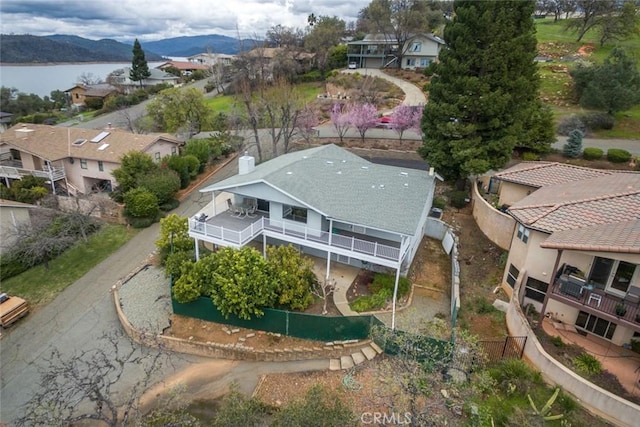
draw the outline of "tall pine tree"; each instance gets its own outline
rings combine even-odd
[[[142,49],[138,39],[136,39],[133,46],[133,53],[132,66],[130,72],[130,79],[133,81],[137,81],[142,87],[142,81],[151,76],[147,61],[146,60],[144,51]]]
[[[422,126],[424,135],[420,154],[447,179],[456,180],[460,187],[468,176],[504,166],[510,158],[514,147],[521,147],[540,152],[548,150],[554,137],[551,113],[541,105],[538,95],[540,83],[534,58],[536,54],[535,28],[532,17],[535,5],[533,0],[484,1],[456,0],[454,4],[454,18],[445,25],[444,38],[447,45],[441,52],[429,90],[429,101],[425,107]]]

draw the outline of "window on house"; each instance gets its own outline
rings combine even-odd
[[[283,218],[286,219],[295,221],[307,224],[307,209],[299,207],[287,205],[283,205]]]
[[[517,238],[521,240],[522,242],[526,243],[528,242],[529,234],[529,230],[526,228],[521,224],[519,224],[517,234]]]
[[[173,155],[177,154],[177,146],[176,148],[175,146],[171,148],[171,154]]]
[[[512,288],[514,287],[516,282],[519,275],[519,271],[512,263],[509,268],[506,281]]]
[[[406,65],[409,66],[415,66],[416,62],[417,61],[413,58],[407,58]]]
[[[77,93],[75,93],[75,98],[78,99],[79,99],[79,94]]]
[[[609,290],[616,294],[621,295],[625,294],[628,290],[638,269],[636,264],[623,261],[600,257],[595,257],[589,276],[589,281],[594,284],[597,288]]]
[[[161,160],[161,156],[160,152],[156,152],[154,155],[155,161],[159,161]]]
[[[525,288],[525,296],[536,301],[540,302],[544,302],[545,295],[547,291],[548,287],[548,283],[529,277],[527,280]]]
[[[102,161],[98,161],[98,167],[99,171],[104,171],[103,161],[102,163]]]
[[[586,331],[605,338],[608,339],[612,338],[616,329],[617,325],[613,323],[589,313],[582,311],[581,310],[574,325]]]
[[[421,50],[421,42],[413,42],[410,48],[410,52],[420,52]]]
[[[420,61],[420,67],[428,67],[430,63],[430,60],[427,58],[421,58]]]
[[[82,169],[88,169],[87,162],[87,160],[85,159],[80,159],[80,165]]]

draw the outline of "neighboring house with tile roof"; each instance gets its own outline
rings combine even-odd
[[[444,40],[430,33],[420,33],[409,38],[403,46],[399,46],[397,40],[388,38],[383,34],[368,34],[361,40],[347,42],[347,55],[349,63],[355,62],[358,68],[376,68],[397,67],[397,60],[402,52],[402,61],[401,68],[406,69],[425,68],[432,62],[437,61],[439,51],[445,44]]]
[[[156,68],[164,71],[168,68],[174,68],[180,71],[182,75],[189,75],[197,70],[205,71],[209,68],[205,65],[197,62],[185,61],[168,61],[156,67]]]
[[[502,284],[509,295],[517,280],[522,281],[524,294],[520,298],[523,305],[532,304],[536,310],[586,333],[596,334],[620,346],[640,337],[640,173],[591,169],[556,163],[525,162],[494,175],[500,182],[500,199],[510,205],[507,211],[516,221]]]
[[[106,83],[100,83],[102,84],[88,85],[78,84],[64,92],[68,94],[70,102],[76,106],[80,106],[84,105],[88,99],[100,99],[104,101],[111,96],[117,95],[120,91],[115,87]]]
[[[108,191],[116,187],[116,181],[111,172],[120,166],[122,155],[132,151],[137,151],[149,154],[157,163],[165,156],[177,153],[182,142],[167,134],[136,134],[112,128],[102,131],[98,130],[30,124],[18,124],[0,135],[0,178],[9,183],[26,175],[32,175],[47,178],[54,191],[64,191],[71,194],[88,194],[96,188]]]
[[[221,246],[242,247],[256,240],[265,244],[292,244],[302,252],[327,259],[327,277],[329,277],[330,261],[343,263],[365,268],[377,265],[397,270],[396,277],[407,272],[424,234],[428,216],[432,203],[437,175],[424,171],[374,164],[335,145],[327,145],[283,155],[254,167],[254,158],[245,154],[239,160],[239,173],[199,191],[212,194],[213,201],[203,212],[209,216],[205,221],[198,221],[196,217],[189,219],[189,233],[196,241],[196,252],[199,240]]]

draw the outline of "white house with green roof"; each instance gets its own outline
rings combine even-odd
[[[425,171],[375,164],[335,145],[327,145],[282,155],[254,167],[254,157],[246,155],[239,158],[239,174],[199,190],[204,193],[211,193],[213,198],[206,211],[207,218],[197,216],[189,219],[189,235],[198,241],[202,241],[221,246],[241,247],[261,238],[264,249],[267,244],[291,244],[307,254],[326,258],[328,279],[331,261],[367,268],[375,265],[396,269],[396,277],[407,272],[423,236],[434,193],[436,174]]]

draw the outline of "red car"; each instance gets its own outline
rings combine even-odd
[[[391,129],[392,127],[392,121],[390,116],[383,116],[378,119],[378,121],[375,127],[380,128]]]

